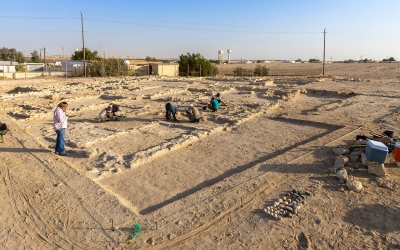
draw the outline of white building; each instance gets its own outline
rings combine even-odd
[[[0,72],[5,73],[15,73],[16,71],[15,66],[19,65],[18,64],[17,62],[5,61],[0,61]]]

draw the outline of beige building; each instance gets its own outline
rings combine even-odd
[[[129,63],[129,70],[142,75],[151,75],[170,76],[179,76],[179,65],[177,64],[161,63],[150,62],[140,61],[133,61]]]
[[[179,66],[178,64],[174,64],[156,63],[151,63],[150,65],[153,73],[154,75],[167,76],[179,76]]]

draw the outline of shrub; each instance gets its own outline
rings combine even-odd
[[[257,65],[254,71],[254,74],[260,76],[268,76],[269,74],[269,70],[266,66],[265,68],[265,65],[261,66],[262,65]]]
[[[129,75],[128,67],[129,66],[122,61],[124,60],[118,59],[113,59],[111,58],[109,59],[92,61],[92,65],[87,68],[88,74],[88,75],[93,77],[98,76],[117,76],[122,75],[126,76]]]

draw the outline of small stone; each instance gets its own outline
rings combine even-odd
[[[361,156],[361,161],[364,166],[368,166],[369,161],[366,156],[365,153],[362,153]]]
[[[173,240],[176,236],[173,234],[168,234],[167,237],[169,240]]]
[[[284,201],[281,199],[279,199],[278,202],[281,203]]]
[[[392,185],[391,181],[389,181],[385,182],[382,186],[382,187],[387,188],[391,188],[392,186]]]
[[[357,155],[353,155],[355,156],[350,156],[350,161],[353,162],[357,162],[359,158],[359,156]]]
[[[287,206],[286,205],[285,210],[292,212],[293,210],[291,207]]]
[[[371,160],[368,164],[368,172],[372,174],[376,175],[380,177],[384,177],[386,176],[386,172],[384,168],[384,164],[377,163],[375,162],[371,162]]]
[[[348,180],[346,183],[347,187],[351,190],[355,190],[353,191],[359,192],[361,191],[363,187],[361,182],[360,181],[352,180]]]
[[[344,192],[345,190],[343,187],[339,189],[339,191]]]
[[[349,155],[352,156],[361,156],[362,155],[362,151],[354,150],[356,151],[354,151]]]
[[[349,149],[345,148],[336,148],[332,149],[333,152],[338,155],[342,155],[350,152]]]
[[[293,214],[289,212],[288,214],[287,212],[287,217],[292,218],[293,216]]]
[[[336,173],[336,177],[342,181],[347,181],[348,179],[348,175],[346,170],[344,169],[340,169],[342,170],[338,170]]]
[[[285,201],[287,200],[287,199],[286,195],[285,197],[282,198],[284,202]]]

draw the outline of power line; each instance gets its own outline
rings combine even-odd
[[[80,18],[72,17],[40,17],[24,16],[0,16],[0,18],[9,19],[13,18],[20,19],[34,19],[51,20],[65,20],[74,19],[78,19]]]
[[[159,19],[142,18],[129,16],[117,15],[95,12],[85,11],[83,12],[88,13],[95,14],[105,16],[119,17],[132,19],[136,19],[149,21],[153,21],[166,23],[192,24],[190,25],[201,25],[209,27],[212,26],[226,27],[245,28],[251,28],[258,29],[262,28],[277,29],[281,30],[283,29],[298,30],[311,29],[316,30],[320,30],[320,28],[288,28],[276,27],[254,26],[249,26],[227,25],[222,24],[206,23],[184,22],[179,21],[175,21]],[[38,12],[53,12],[51,13],[58,12],[77,13],[81,11],[73,11],[51,10],[37,10],[15,9],[4,9],[2,10],[17,11]]]

